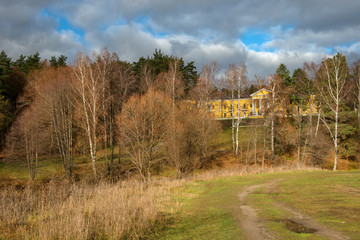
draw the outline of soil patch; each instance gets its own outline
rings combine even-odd
[[[310,228],[307,227],[302,224],[295,221],[291,219],[280,219],[282,220],[277,220],[277,222],[280,222],[284,224],[287,229],[293,232],[298,233],[313,233],[317,231],[316,229]]]
[[[240,206],[241,212],[237,217],[243,230],[244,230],[249,240],[250,238],[255,240],[260,239],[273,239],[273,237],[269,234],[268,230],[264,227],[264,223],[263,219],[259,218],[257,215],[256,210],[252,207],[248,205],[246,199],[248,195],[253,193],[257,189],[261,187],[269,187],[275,184],[279,180],[275,180],[265,184],[252,185],[244,189],[238,196],[240,200],[242,205]]]

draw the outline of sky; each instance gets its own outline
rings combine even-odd
[[[121,60],[132,62],[138,60],[142,56],[151,56],[155,49],[161,49],[165,54],[181,57],[186,61],[195,61],[198,71],[205,65],[215,60],[223,71],[230,65],[244,61],[247,66],[249,79],[253,79],[255,74],[264,77],[275,72],[280,63],[284,63],[291,71],[302,66],[304,62],[320,63],[323,58],[337,51],[346,55],[349,63],[360,59],[360,0],[193,0],[63,0],[0,0],[0,46],[12,59],[17,59],[21,54],[28,55],[38,52],[43,59],[54,56],[66,55],[71,64],[79,51],[90,53],[106,48],[118,54]]]

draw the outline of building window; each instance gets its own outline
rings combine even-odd
[[[224,113],[224,118],[226,118],[226,113]]]

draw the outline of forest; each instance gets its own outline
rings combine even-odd
[[[42,61],[38,53],[12,61],[3,50],[0,55],[1,114],[0,119],[1,147],[5,161],[24,159],[27,163],[30,180],[36,179],[39,158],[61,157],[67,179],[73,179],[73,162],[75,156],[88,156],[94,177],[119,177],[122,173],[122,159],[131,160],[131,169],[137,173],[143,181],[148,181],[152,174],[158,174],[169,168],[173,169],[180,178],[205,165],[217,151],[211,146],[211,140],[226,129],[231,129],[233,155],[239,162],[256,164],[261,158],[261,165],[277,165],[292,161],[299,165],[310,165],[336,169],[338,160],[343,158],[345,167],[358,168],[359,164],[360,88],[360,65],[358,61],[350,67],[341,53],[325,59],[321,64],[306,63],[291,74],[285,64],[280,64],[275,73],[265,78],[255,76],[255,80],[249,81],[244,62],[230,65],[224,73],[220,73],[216,62],[205,65],[199,74],[193,62],[184,63],[183,59],[163,54],[159,49],[152,55],[132,63],[121,61],[117,55],[105,49],[90,56],[80,52],[73,64],[66,64],[67,57],[63,55]],[[214,121],[207,110],[207,102],[212,99],[240,99],[262,88],[271,90],[264,119],[248,121],[233,117],[230,121]],[[304,116],[292,112],[294,105],[305,109],[310,96],[314,96],[318,112]],[[102,159],[105,164],[100,173],[97,166],[99,150],[104,151]],[[240,127],[256,129],[250,134],[241,135]]]

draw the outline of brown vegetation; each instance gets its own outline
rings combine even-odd
[[[103,182],[93,185],[82,183],[77,185],[52,181],[46,184],[30,184],[8,185],[0,189],[0,238],[13,239],[25,238],[36,239],[118,239],[122,238],[139,239],[153,230],[154,225],[163,219],[163,214],[168,211],[172,211],[172,206],[166,208],[170,202],[170,191],[182,183],[178,181],[153,181],[147,184],[135,181],[126,181],[113,184]]]
[[[179,180],[163,178],[155,179],[146,183],[131,180],[115,183],[100,182],[95,184],[80,182],[73,184],[55,179],[47,183],[28,183],[17,181],[0,186],[0,238],[9,239],[130,239],[141,239],[146,236],[156,236],[156,227],[162,227],[173,213],[177,211],[181,203],[174,200],[181,193],[180,189],[186,182],[194,180],[208,180],[220,177],[241,176],[262,172],[260,168],[247,168],[237,165],[229,168],[215,169],[193,175],[186,179]],[[297,166],[291,165],[265,168],[264,172],[275,172],[292,171]],[[301,168],[305,170],[311,170],[314,168]]]

